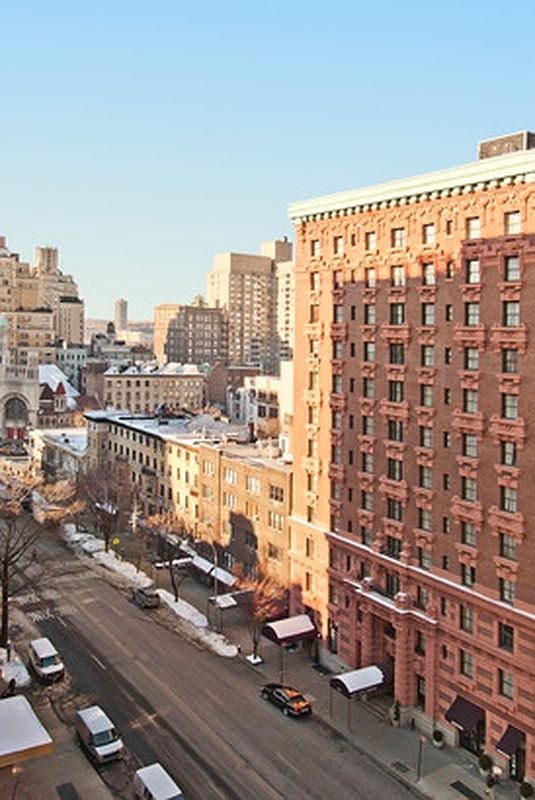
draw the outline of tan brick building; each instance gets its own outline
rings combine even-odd
[[[426,729],[441,727],[449,740],[475,751],[486,749],[518,778],[535,775],[535,588],[532,565],[535,554],[535,497],[530,483],[535,465],[533,396],[535,389],[531,314],[535,308],[535,150],[524,149],[529,138],[519,136],[481,148],[493,156],[466,165],[291,205],[291,216],[296,226],[296,361],[294,415],[294,494],[291,565],[296,611],[306,607],[317,614],[331,652],[350,667],[389,663],[393,670],[395,695],[404,713]]]
[[[168,364],[159,368],[153,363],[124,367],[112,367],[104,373],[104,404],[109,407],[126,410],[136,413],[154,414],[159,407],[175,413],[184,409],[193,410],[203,409],[204,397],[205,375],[194,365]]]

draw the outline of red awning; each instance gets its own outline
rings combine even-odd
[[[485,716],[485,712],[477,706],[459,695],[445,713],[445,717],[447,721],[469,734],[473,733],[479,722],[483,721]]]
[[[523,744],[525,737],[524,733],[511,725],[508,725],[504,733],[496,746],[496,750],[509,757],[513,756],[522,744]]]
[[[308,615],[302,614],[266,624],[262,631],[264,636],[279,645],[287,645],[301,641],[305,641],[317,638],[318,632],[314,623]]]

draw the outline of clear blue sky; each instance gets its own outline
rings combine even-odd
[[[535,3],[522,1],[511,5],[493,0],[378,2],[185,2],[181,0],[92,0],[84,3],[60,0],[7,0],[2,6],[0,231],[13,249],[30,261],[37,243],[59,246],[62,268],[76,276],[90,316],[111,317],[114,300],[121,295],[129,299],[131,318],[149,318],[158,302],[188,302],[203,286],[214,253],[229,250],[256,252],[261,240],[292,233],[287,217],[287,202],[473,160],[479,139],[535,126],[533,44]]]

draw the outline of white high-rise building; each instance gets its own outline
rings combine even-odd
[[[114,310],[114,323],[116,332],[127,330],[128,324],[128,305],[127,300],[120,298],[115,301]]]

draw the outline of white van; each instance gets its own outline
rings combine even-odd
[[[111,721],[100,707],[96,705],[77,711],[75,725],[78,736],[82,745],[93,759],[100,764],[122,758],[124,746],[119,734]]]
[[[64,675],[65,670],[64,665],[57,650],[48,638],[44,637],[30,641],[29,654],[30,664],[39,679],[44,682],[52,682],[61,679]]]
[[[181,800],[185,797],[180,789],[165,770],[159,763],[154,763],[136,771],[134,779],[134,783],[135,797],[141,800]]]

